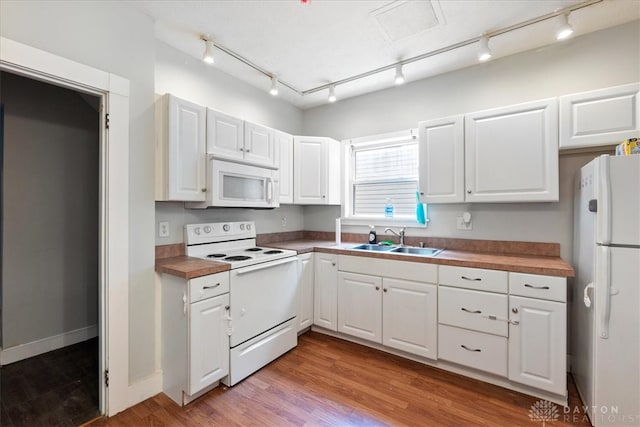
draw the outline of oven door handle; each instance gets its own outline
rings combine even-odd
[[[238,275],[242,275],[248,273],[270,268],[273,267],[293,262],[297,262],[298,258],[294,256],[295,257],[289,257],[281,260],[277,260],[260,264],[253,266],[245,267],[233,271]]]

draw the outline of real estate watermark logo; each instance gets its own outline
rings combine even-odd
[[[542,422],[543,427],[546,425],[546,422],[553,421],[557,421],[560,416],[557,406],[551,402],[544,400],[539,400],[532,405],[529,411],[529,417],[531,421]]]

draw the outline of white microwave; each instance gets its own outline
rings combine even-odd
[[[189,208],[226,207],[273,208],[279,207],[279,191],[278,182],[279,174],[278,170],[220,160],[209,156],[207,172],[206,201],[200,203],[192,202],[185,204]]]

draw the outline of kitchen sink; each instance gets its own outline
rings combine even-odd
[[[415,255],[430,256],[434,256],[440,253],[442,249],[431,248],[409,247],[398,247],[391,250],[391,253],[398,253]]]
[[[361,244],[350,249],[360,250],[373,251],[389,251],[394,248],[392,246],[388,246],[373,244]]]

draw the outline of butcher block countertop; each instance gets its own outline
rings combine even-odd
[[[310,232],[296,232],[297,234],[274,233],[273,235],[258,235],[258,245],[276,248],[293,250],[300,254],[312,252],[322,252],[373,258],[488,269],[565,277],[574,277],[574,270],[570,265],[559,257],[559,245],[550,243],[536,243],[435,238],[426,238],[426,246],[445,249],[434,257],[355,250],[350,248],[366,241],[366,236],[342,234],[352,243],[343,242],[340,246],[336,246],[335,241],[327,239],[330,233]],[[183,244],[156,246],[156,272],[169,274],[187,279],[230,270],[229,264],[185,256]],[[417,242],[409,241],[410,244],[417,246]]]

